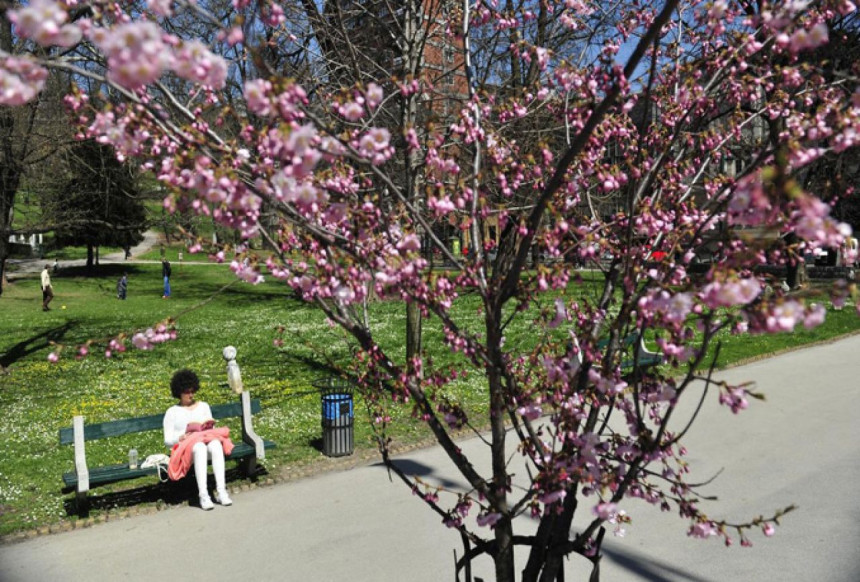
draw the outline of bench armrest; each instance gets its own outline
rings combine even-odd
[[[256,434],[253,427],[251,401],[250,393],[244,390],[241,395],[242,415],[242,440],[255,448],[255,454],[257,459],[265,459],[265,448],[263,439]]]
[[[73,423],[75,462],[75,471],[78,479],[77,488],[77,493],[86,493],[89,489],[89,473],[86,461],[84,429],[84,416],[74,416]]]
[[[641,360],[655,358],[662,358],[662,354],[658,352],[654,352],[649,350],[646,346],[644,341],[644,337],[640,335],[638,339],[636,356],[638,360]]]

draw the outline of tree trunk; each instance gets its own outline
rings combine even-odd
[[[9,245],[8,244],[8,237],[2,235],[2,229],[0,229],[0,297],[2,294],[3,290],[8,283],[7,279],[6,266]]]
[[[92,271],[94,263],[94,248],[92,244],[87,244],[87,254],[86,269],[88,273]]]
[[[410,370],[414,372],[412,364],[413,359],[420,356],[421,351],[422,323],[421,313],[418,304],[414,302],[408,302],[406,308],[406,355]]]

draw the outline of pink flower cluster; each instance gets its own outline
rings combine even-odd
[[[175,53],[172,67],[175,73],[184,79],[217,89],[223,88],[226,82],[227,72],[227,63],[223,58],[214,54],[201,42],[194,40],[185,41]]]
[[[265,278],[251,265],[243,261],[233,260],[230,264],[230,269],[241,279],[254,285],[264,282]]]
[[[33,60],[23,57],[0,56],[0,105],[7,106],[19,106],[31,101],[42,89],[47,78],[47,70],[40,66]]]
[[[8,11],[9,20],[15,25],[17,33],[23,37],[30,39],[42,46],[53,46],[70,47],[78,43],[82,36],[81,30],[77,25],[65,24],[68,16],[62,5],[51,0],[31,0],[29,4],[17,10]]]
[[[742,387],[727,387],[719,393],[719,403],[726,406],[729,406],[732,412],[736,415],[739,411],[747,409],[749,404],[747,398],[746,400],[747,393],[746,389]]]
[[[747,278],[727,277],[721,280],[715,280],[704,287],[700,294],[700,298],[709,308],[729,307],[737,305],[745,305],[756,299],[762,291],[761,283],[756,278]]]
[[[756,226],[770,221],[776,209],[772,204],[765,191],[760,173],[755,173],[741,179],[736,186],[735,191],[728,203],[728,217],[731,224],[742,226]]]
[[[164,324],[159,324],[155,329],[150,328],[143,332],[134,333],[131,342],[135,348],[143,350],[152,350],[156,344],[162,343],[176,339],[177,335],[176,330],[168,327]]]
[[[90,38],[106,54],[108,65],[108,78],[126,88],[133,89],[150,84],[159,79],[170,63],[170,52],[162,37],[162,33],[155,23],[147,21],[123,24],[112,29],[96,28],[91,31]]]
[[[699,522],[691,526],[688,532],[688,536],[701,539],[706,539],[713,536],[718,535],[718,531],[713,522],[707,521]]]

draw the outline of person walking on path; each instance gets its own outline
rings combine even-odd
[[[170,282],[169,280],[172,273],[171,268],[169,261],[165,257],[162,260],[162,275],[164,283],[163,299],[167,299],[170,298],[171,292]]]
[[[117,284],[117,295],[118,299],[122,300],[126,300],[127,290],[127,273],[123,273],[122,277],[119,280]]]
[[[54,296],[51,283],[50,272],[50,265],[46,264],[41,274],[41,286],[43,299],[42,303],[43,311],[50,311],[49,304]]]

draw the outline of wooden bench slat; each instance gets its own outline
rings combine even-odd
[[[84,440],[95,440],[158,429],[162,429],[164,414],[158,414],[139,417],[84,425]],[[216,405],[211,407],[213,418],[217,420],[232,417],[241,416],[242,411],[240,402],[229,403]],[[74,435],[72,426],[59,431],[60,445],[70,445],[74,443]],[[261,410],[261,405],[259,399],[251,399],[251,414],[258,414]]]
[[[156,475],[157,467],[130,469],[127,463],[103,466],[90,469],[89,478],[91,485],[102,485],[148,475]],[[236,460],[252,456],[255,452],[254,447],[243,442],[235,443],[234,448],[230,455],[225,456],[225,460]],[[67,489],[74,489],[77,485],[77,475],[73,472],[63,473],[62,479]],[[263,442],[266,449],[276,448],[276,443],[267,440]]]

